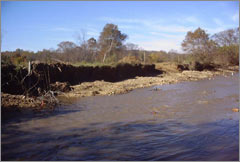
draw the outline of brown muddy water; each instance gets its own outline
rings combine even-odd
[[[133,160],[202,160],[213,160],[218,161],[239,159],[239,113],[231,111],[232,107],[238,107],[239,97],[239,83],[238,79],[239,75],[235,75],[226,77],[218,76],[211,80],[206,79],[194,82],[189,82],[138,89],[126,94],[110,96],[98,96],[82,98],[74,101],[70,104],[58,106],[54,112],[45,112],[33,114],[26,113],[18,115],[14,118],[2,121],[1,154],[2,160]]]

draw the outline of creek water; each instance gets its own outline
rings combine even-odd
[[[151,87],[149,88],[138,89],[126,94],[110,96],[98,96],[82,98],[72,101],[68,104],[62,105],[58,107],[52,112],[33,113],[33,114],[24,113],[10,119],[2,121],[1,142],[1,154],[2,160],[115,160],[213,160],[217,161],[228,160],[239,160],[239,113],[231,111],[233,107],[238,107],[239,97],[239,73],[227,77],[217,76],[210,80],[206,79],[193,82],[184,82],[176,84]]]

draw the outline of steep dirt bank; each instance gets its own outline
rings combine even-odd
[[[26,68],[17,67],[13,65],[1,65],[2,76],[1,89],[2,90],[1,95],[2,102],[1,106],[3,111],[14,110],[20,110],[29,109],[40,110],[46,107],[52,107],[58,103],[55,97],[58,93],[68,92],[72,90],[70,86],[88,83],[91,84],[95,84],[95,82],[101,82],[95,80],[102,80],[110,82],[118,82],[125,79],[133,78],[137,76],[148,76],[155,75],[163,73],[163,71],[155,69],[155,65],[129,64],[119,64],[115,66],[98,66],[94,67],[82,66],[76,67],[71,65],[61,64],[44,64],[40,63],[36,64],[32,64],[30,74]],[[93,95],[98,92],[92,91],[88,92]]]
[[[47,85],[54,91],[57,87],[61,87],[62,91],[66,92],[58,92],[58,98],[62,101],[62,99],[75,98],[88,96],[103,95],[110,95],[126,93],[134,89],[138,88],[142,88],[156,85],[171,84],[183,81],[192,81],[207,78],[211,79],[214,75],[231,75],[232,72],[238,71],[238,66],[225,68],[223,69],[219,68],[214,71],[187,71],[179,72],[175,66],[166,73],[162,73],[164,67],[156,67],[161,74],[159,72],[157,76],[156,72],[157,70],[151,66],[147,68],[140,68],[145,69],[143,74],[136,73],[140,75],[133,77],[135,72],[127,71],[130,69],[136,67],[127,68],[124,70],[125,76],[132,76],[131,79],[122,80],[113,82],[101,80],[80,82],[79,84],[70,86],[69,84],[63,83],[58,82],[53,84]],[[1,93],[2,105],[2,111],[9,110],[22,110],[30,108],[30,109],[39,110],[49,107],[53,107],[57,103],[54,99],[54,95],[49,93],[50,94],[44,96],[38,97],[26,97],[23,95],[16,95],[5,93]],[[12,78],[13,80],[6,81],[6,76],[12,76],[11,73],[5,75],[4,81],[2,79],[2,91],[3,89],[3,82],[6,90],[8,86],[12,92],[14,88],[13,84],[19,80],[14,81],[14,77]],[[21,76],[27,72],[23,69],[24,70],[14,74]],[[147,76],[147,74],[152,74],[152,72],[155,72],[155,76]],[[74,80],[75,78],[69,76],[68,80]],[[83,74],[83,78],[88,77]],[[138,72],[140,70],[134,69]],[[44,74],[42,78],[46,77]],[[23,85],[17,85],[20,87]],[[117,77],[115,75],[115,80]],[[12,88],[9,87],[13,86]],[[149,73],[146,72],[149,71]],[[24,84],[27,85],[27,83]]]
[[[39,89],[49,91],[51,88],[50,84],[57,82],[67,82],[71,85],[76,85],[85,82],[92,82],[98,80],[102,80],[110,82],[116,82],[131,78],[138,76],[149,76],[163,73],[163,71],[155,69],[155,65],[147,65],[137,64],[133,65],[129,64],[119,64],[115,66],[108,66],[94,67],[82,66],[76,67],[71,65],[61,64],[46,64],[40,63],[38,64],[32,64],[32,70],[29,74],[27,68],[18,68],[12,65],[3,66],[1,67],[2,73],[2,81],[1,86],[2,92],[12,94],[18,95],[25,94],[38,96],[39,94],[38,87]]]
[[[218,68],[217,70],[213,71],[193,71],[173,72],[162,74],[152,77],[137,77],[119,82],[113,83],[104,81],[86,82],[82,83],[78,85],[72,86],[73,90],[67,93],[64,93],[59,96],[61,97],[83,97],[87,96],[104,95],[110,95],[126,93],[134,89],[138,88],[142,88],[156,85],[160,85],[177,83],[183,81],[195,81],[201,79],[209,78],[210,80],[213,76],[218,75],[230,75],[234,72],[238,71],[238,66],[234,66],[234,67],[225,68],[225,69]]]

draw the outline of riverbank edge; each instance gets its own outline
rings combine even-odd
[[[132,79],[127,79],[123,81],[117,82],[96,81],[92,82],[85,82],[81,84],[73,86],[70,86],[74,89],[73,90],[69,92],[60,94],[59,97],[62,98],[66,97],[67,98],[78,98],[91,96],[104,95],[111,95],[122,94],[127,93],[135,89],[141,88],[145,88],[153,86],[171,84],[173,84],[185,81],[195,81],[208,78],[209,79],[213,78],[214,76],[221,75],[226,76],[239,71],[239,67],[237,66],[230,66],[232,67],[224,68],[219,68],[213,71],[194,71],[188,70],[181,72],[174,72],[166,73],[151,77],[136,77]]]
[[[84,97],[92,96],[105,95],[114,95],[127,93],[135,89],[148,87],[160,85],[173,84],[185,81],[195,81],[203,79],[211,79],[215,76],[220,75],[227,76],[239,71],[239,66],[233,66],[226,68],[219,68],[213,71],[189,71],[189,70],[181,72],[174,72],[166,73],[151,77],[136,77],[132,79],[127,79],[122,81],[116,82],[97,81],[91,82],[84,82],[78,85],[70,86],[73,90],[69,92],[65,92],[58,94],[57,98],[60,102],[58,104],[50,105],[47,100],[42,100],[36,97],[26,97],[22,95],[14,95],[3,93],[1,93],[1,102],[2,112],[31,110],[38,111],[49,109],[53,110],[52,109],[59,104],[63,104],[67,103],[70,99],[74,98],[76,99]]]

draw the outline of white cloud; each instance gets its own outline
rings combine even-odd
[[[128,36],[130,37],[128,38],[137,40],[140,39],[148,39],[148,37],[146,35],[134,33]]]
[[[180,21],[183,21],[189,22],[195,24],[200,24],[200,20],[196,17],[192,16],[188,16],[190,17],[187,17],[184,19]]]
[[[222,20],[217,18],[214,18],[213,21],[216,25],[216,26],[215,28],[211,27],[212,28],[207,27],[203,27],[203,29],[204,29],[209,33],[213,34],[214,33],[220,32],[228,29],[236,27],[235,26],[235,25],[231,23],[224,23],[226,22]]]
[[[178,33],[185,33],[189,31],[195,29],[192,27],[181,26],[173,25],[152,25],[148,27],[153,28],[151,29],[159,31],[163,32],[167,32]]]
[[[220,19],[216,18],[214,18],[213,21],[219,26],[224,26],[224,24]]]
[[[219,27],[215,28],[203,28],[207,33],[212,34],[213,34],[226,30],[226,28],[222,27]]]
[[[118,25],[119,29],[135,29],[136,27],[132,25]]]
[[[181,51],[181,43],[185,36],[186,32],[190,31],[195,29],[195,27],[191,27],[182,25],[172,25],[174,24],[167,25],[167,23],[164,23],[164,20],[158,20],[160,19],[155,20],[151,19],[145,20],[147,19],[132,19],[120,18],[102,17],[104,18],[100,18],[100,20],[110,22],[108,23],[113,23],[120,24],[118,28],[133,29],[137,29],[138,31],[142,31],[145,33],[133,33],[129,36],[130,42],[137,44],[141,47],[146,50],[163,50],[168,51],[172,49],[179,50]],[[198,19],[194,17],[187,17],[184,21],[192,22],[193,23],[197,23]]]
[[[63,38],[50,38],[47,40],[54,41],[74,41],[73,38],[69,37],[65,37]]]
[[[157,32],[150,32],[150,34],[157,37],[161,37],[169,39],[169,38],[172,39],[179,40],[183,40],[185,36],[185,34],[178,35],[174,34],[170,34]]]
[[[66,32],[70,32],[75,31],[73,29],[69,28],[59,27],[55,27],[57,28],[53,28],[52,31],[59,31]]]
[[[156,50],[160,51],[158,50],[170,51],[171,49],[180,50],[181,50],[180,44],[179,41],[169,40],[163,40],[159,39],[161,40],[157,40],[142,42],[138,42],[138,45],[144,49],[145,50]]]
[[[141,47],[147,50],[163,50],[168,51],[174,49],[181,51],[181,43],[184,39],[188,31],[193,31],[199,27],[205,30],[210,34],[214,34],[232,27],[232,25],[224,23],[221,19],[215,18],[212,20],[216,23],[216,27],[208,27],[203,24],[197,17],[193,16],[187,16],[189,17],[176,18],[176,22],[175,24],[164,22],[164,20],[142,19],[113,18],[109,17],[106,17],[99,19],[113,23],[120,24],[119,27],[127,29],[136,29],[134,33],[129,33],[129,41],[133,43],[137,44]]]
[[[237,11],[231,18],[234,22],[238,22],[239,20],[239,13]]]
[[[151,21],[144,19],[140,19],[124,18],[118,18],[106,17],[102,17],[98,20],[106,21],[110,23],[112,22],[113,23],[131,23],[131,24],[135,23],[148,25],[151,24]],[[160,20],[156,21],[159,22],[163,22]]]
[[[185,36],[184,34],[180,35],[169,34],[165,33],[155,32],[149,32],[149,34],[134,34],[130,36],[130,38],[129,42],[131,42],[137,45],[145,50],[155,50],[159,51],[160,50],[168,51],[172,50],[170,49],[181,50],[181,43]]]
[[[96,37],[100,34],[98,32],[90,31],[88,31],[87,34],[87,36],[94,37]]]
[[[192,30],[192,28],[181,25],[166,25],[166,23],[164,23],[164,20],[157,19],[157,20],[135,19],[129,19],[105,17],[103,17],[99,20],[108,21],[114,23],[128,23],[121,26],[123,26],[123,27],[132,28],[134,27],[140,29],[138,28],[143,28],[149,30],[165,32],[184,32],[184,33],[190,30]],[[197,19],[193,17],[189,17],[187,21],[197,22]],[[136,24],[134,25],[136,26],[131,26],[128,24]],[[120,27],[121,25],[121,24],[119,25]],[[137,24],[139,24],[139,25],[135,25]]]
[[[197,25],[204,23],[201,21],[200,20],[197,16],[190,16],[182,15],[178,17],[173,18],[175,19],[173,20],[180,24],[184,24]]]
[[[87,34],[85,35],[89,40],[90,37],[94,37],[97,38],[99,36],[100,32],[96,29],[94,27],[88,26],[87,25],[86,30],[84,29],[81,30],[82,33],[80,34],[85,34],[83,33]],[[79,35],[79,33],[76,34]]]

